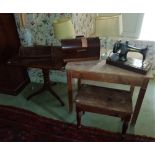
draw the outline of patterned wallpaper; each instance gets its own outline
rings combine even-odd
[[[74,14],[68,13],[27,13],[26,16],[26,24],[24,27],[20,25],[19,14],[15,14],[16,24],[17,22],[17,27],[22,46],[42,45],[51,45],[51,43],[54,45],[58,45],[61,43],[55,37],[54,39],[54,34],[53,30],[52,23],[54,19],[66,16],[71,18],[75,29],[76,35],[81,35],[88,36],[93,33],[93,26],[94,18],[96,15],[97,14],[81,13],[72,13]]]
[[[61,43],[56,39],[54,37],[53,29],[52,25],[52,21],[57,18],[64,17],[62,16],[72,17],[72,14],[66,13],[58,13],[60,14],[52,13],[27,13],[26,16],[26,24],[23,28],[23,26],[21,26],[19,18],[19,14],[15,14],[15,17],[18,31],[22,46],[42,45],[51,45],[51,42],[53,45],[57,45]]]
[[[76,33],[76,35],[84,35],[86,37],[90,37],[88,36],[92,35],[94,30],[93,31],[93,27],[95,20],[95,18],[97,14],[89,13],[76,13],[72,14],[72,17],[74,26]]]

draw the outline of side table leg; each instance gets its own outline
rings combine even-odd
[[[27,101],[28,100],[34,96],[39,94],[43,92],[44,90],[44,88],[42,88],[36,92],[33,93],[27,97]]]
[[[78,91],[81,87],[81,80],[82,79],[78,78]]]
[[[137,120],[140,109],[144,98],[147,87],[149,80],[147,79],[146,81],[145,79],[143,85],[140,89],[140,90],[137,101],[135,107],[131,121],[131,125],[135,125],[136,124],[136,120]]]
[[[72,87],[72,76],[70,71],[67,71],[67,82],[68,94],[68,98],[69,108],[69,112],[72,112],[73,108],[73,104],[72,99],[73,101],[73,97],[72,94],[73,96]]]
[[[64,103],[60,98],[53,90],[49,88],[50,89],[48,89],[51,94],[60,102],[63,107],[64,105]]]
[[[133,96],[134,89],[135,87],[134,86],[130,86],[131,97],[132,96]]]
[[[51,85],[49,73],[49,69],[43,69],[42,72],[43,70],[44,84],[44,90],[48,90],[61,104],[63,107],[64,105],[64,103],[56,93],[52,90]]]
[[[76,113],[77,123],[77,127],[78,129],[81,128],[81,120],[82,112],[77,106],[76,109]]]
[[[42,69],[44,81],[43,87],[39,90],[38,91],[33,93],[27,97],[27,101],[28,100],[34,96],[39,94],[48,89],[49,85],[50,85],[49,74],[49,69]]]
[[[58,99],[58,101],[62,104],[60,105],[64,106],[64,103],[60,98],[52,89],[50,86],[51,86],[51,84],[49,76],[49,69],[42,69],[44,81],[44,84],[42,88],[38,91],[28,96],[27,99],[28,100],[32,97],[42,92],[47,90],[48,91],[57,99]]]

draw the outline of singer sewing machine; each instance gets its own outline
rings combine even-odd
[[[128,41],[127,41],[124,43],[120,42],[122,41],[117,41],[114,45],[113,49],[113,53],[107,57],[106,63],[112,65],[116,66],[133,71],[138,73],[145,74],[146,74],[149,69],[150,69],[151,65],[147,62],[145,60],[148,48],[148,47],[143,48],[139,48],[132,46],[128,45]],[[137,52],[141,54],[142,55],[142,59],[143,60],[134,58],[130,57],[127,57],[128,52]]]

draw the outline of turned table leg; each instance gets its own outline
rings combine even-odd
[[[78,78],[78,82],[77,80],[78,86],[78,91],[80,89],[81,85],[81,78]]]
[[[49,69],[42,69],[44,81],[43,87],[39,90],[36,92],[35,92],[27,97],[27,101],[28,100],[34,96],[39,94],[43,92],[44,91],[48,91],[60,102],[63,107],[64,105],[64,103],[60,98],[54,91],[53,89],[52,91],[51,84],[49,76]]]
[[[76,112],[77,122],[77,128],[81,128],[81,121],[82,111],[78,108],[76,108]]]
[[[72,112],[73,108],[73,96],[72,83],[72,75],[70,71],[67,71],[67,81],[68,95],[68,100],[69,108],[69,112]]]
[[[132,96],[133,96],[134,89],[135,87],[134,86],[130,86],[131,97]]]

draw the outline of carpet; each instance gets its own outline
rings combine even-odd
[[[148,137],[135,135],[127,134],[122,138],[124,139],[120,139],[120,133],[114,133],[107,131],[91,127],[82,126],[82,128],[78,129],[77,129],[75,124],[68,123],[57,120],[55,120],[41,116],[29,111],[22,109],[9,106],[6,106],[0,105],[0,141],[3,142],[57,142],[116,142],[120,141],[129,142],[146,142],[155,141],[155,138]]]

